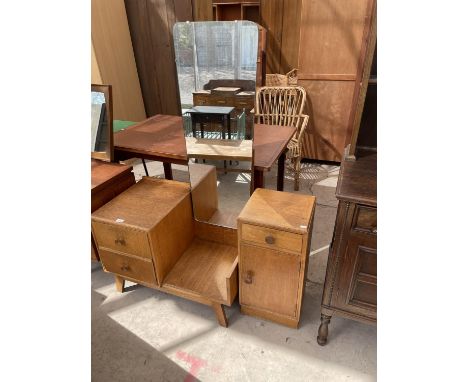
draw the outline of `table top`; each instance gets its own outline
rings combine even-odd
[[[232,107],[210,106],[196,106],[192,108],[187,110],[187,113],[208,114],[220,114],[224,115],[229,114],[236,108]]]
[[[129,173],[132,169],[132,166],[122,165],[124,164],[106,162],[101,160],[91,159],[91,192],[92,194],[104,187],[106,183],[110,181],[116,177],[128,171]]]
[[[133,153],[137,157],[146,155],[163,158],[187,161],[187,153],[186,149],[182,117],[178,116],[162,115],[158,114],[134,125],[114,133],[114,150],[117,155],[119,151],[127,153]]]
[[[188,158],[182,118],[181,116],[157,115],[124,129],[114,134],[114,152],[117,160],[121,151],[129,156],[146,158],[156,160],[162,160],[166,159],[170,162],[183,161],[187,162]],[[269,171],[286,147],[297,129],[287,126],[282,126],[254,124],[254,164],[256,169]]]
[[[273,165],[287,146],[296,131],[296,127],[259,124],[254,124],[254,164],[257,169],[266,170],[270,170]]]
[[[341,163],[336,192],[336,197],[341,200],[365,204],[376,207],[377,205],[377,152],[370,150],[362,150],[358,159],[352,161],[344,159]]]

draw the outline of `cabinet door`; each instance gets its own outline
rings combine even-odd
[[[376,318],[377,304],[377,260],[376,237],[372,235],[360,234],[351,234],[349,236],[346,248],[341,255],[340,267],[338,271],[336,288],[332,297],[332,305],[350,312],[366,316],[370,318]]]
[[[258,247],[242,243],[241,245],[240,268],[240,304],[292,317],[297,317],[297,308],[301,265],[300,256]]]

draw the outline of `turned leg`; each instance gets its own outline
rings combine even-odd
[[[125,285],[125,278],[124,280],[121,276],[115,275],[115,280],[116,290],[121,293],[123,293]]]
[[[225,313],[223,305],[216,303],[212,303],[212,307],[216,314],[219,324],[220,325],[224,327],[228,327],[228,322]]]
[[[322,313],[321,316],[321,324],[318,331],[317,341],[319,345],[323,346],[327,343],[328,331],[328,326],[330,322],[331,316],[326,315]]]

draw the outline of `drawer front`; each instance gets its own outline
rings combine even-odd
[[[302,296],[300,280],[303,269],[300,257],[293,254],[283,253],[273,250],[263,249],[256,246],[241,243],[240,250],[240,261],[239,278],[240,300],[241,305],[259,309],[289,317],[298,318],[299,314],[298,310],[299,302]]]
[[[139,281],[155,285],[156,281],[153,264],[151,260],[133,257],[111,251],[100,249],[100,255],[101,261],[105,270],[109,272],[113,273]]]
[[[355,231],[367,233],[375,235],[377,234],[377,209],[368,206],[356,205],[355,213],[354,214],[352,226],[352,230]]]
[[[151,259],[151,253],[146,232],[128,228],[122,226],[98,222],[92,222],[93,226],[94,234],[100,251],[102,247],[114,250],[145,258]]]
[[[253,242],[265,247],[284,250],[292,252],[301,253],[303,242],[303,235],[282,231],[272,229],[248,224],[242,224],[242,240]]]

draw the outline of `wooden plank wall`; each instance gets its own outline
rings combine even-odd
[[[152,116],[156,114],[180,115],[180,98],[178,90],[173,39],[173,26],[176,22],[187,21],[193,21],[192,0],[125,0],[125,3],[136,62],[147,116]]]
[[[309,1],[303,0],[300,27],[299,54],[298,64],[299,68],[299,84],[305,88],[307,93],[307,99],[305,111],[310,117],[303,144],[304,157],[332,161],[341,161],[345,147],[349,143],[352,127],[349,122],[353,101],[353,97],[359,70],[359,60],[362,47],[363,34],[370,19],[373,0],[348,0],[344,1],[330,0]]]
[[[266,67],[267,73],[279,73],[284,74],[294,68],[298,68],[298,55],[300,28],[300,22],[301,8],[302,4],[301,0],[260,0],[260,24],[267,29],[267,58]]]
[[[113,114],[115,119],[138,121],[143,120],[146,116],[134,57],[125,8],[123,0],[91,0],[91,44],[92,82],[100,84],[112,84],[113,106]]]
[[[192,0],[193,14],[193,21],[212,21],[213,19],[213,1],[211,0]]]

